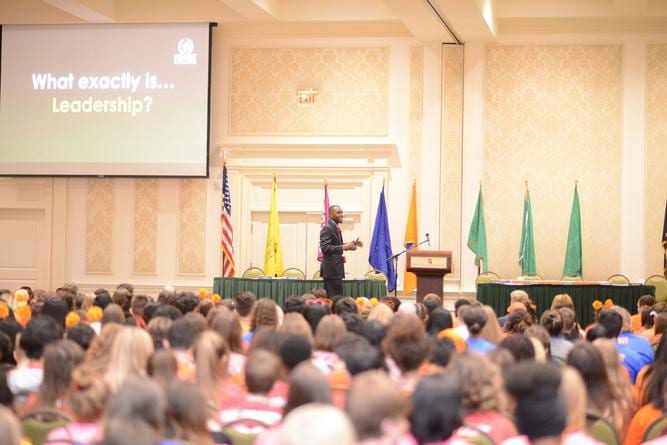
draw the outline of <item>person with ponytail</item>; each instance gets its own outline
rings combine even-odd
[[[468,350],[480,353],[485,353],[493,351],[497,348],[495,345],[481,337],[480,334],[488,320],[488,316],[481,305],[472,305],[464,314],[463,319],[468,329],[469,335],[467,340]]]

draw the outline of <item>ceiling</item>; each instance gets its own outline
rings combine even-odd
[[[230,35],[255,36],[300,36],[307,37],[330,36],[413,36],[424,42],[495,41],[499,35],[524,33],[605,32],[643,33],[667,32],[667,0],[0,0],[0,23],[11,24],[15,23],[168,21],[199,20],[218,22],[220,32]]]

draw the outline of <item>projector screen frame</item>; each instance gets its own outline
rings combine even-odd
[[[144,175],[134,174],[130,175],[110,174],[64,174],[18,173],[7,173],[0,171],[0,178],[117,178],[134,178],[138,179],[145,178],[168,179],[206,179],[210,178],[210,150],[211,128],[211,84],[212,62],[213,28],[218,26],[218,22],[208,21],[163,21],[151,22],[147,21],[129,22],[70,22],[48,23],[0,23],[0,73],[1,73],[3,54],[3,28],[6,26],[26,26],[91,25],[149,25],[190,24],[208,24],[208,42],[207,93],[206,162],[205,175]],[[2,77],[0,74],[0,95],[2,90]]]

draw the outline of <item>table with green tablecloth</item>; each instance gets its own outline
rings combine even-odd
[[[498,316],[505,315],[510,302],[510,292],[519,289],[525,290],[536,305],[538,318],[544,310],[550,309],[552,300],[555,295],[564,293],[570,295],[574,303],[577,320],[584,327],[593,321],[595,312],[592,305],[595,300],[603,302],[607,299],[611,299],[615,305],[621,306],[629,310],[631,314],[636,312],[637,300],[643,295],[655,295],[655,287],[640,284],[618,285],[584,282],[573,282],[569,283],[557,282],[553,283],[531,282],[514,283],[510,282],[494,282],[477,284],[477,300],[484,304],[492,307]]]
[[[259,298],[269,297],[278,304],[282,306],[286,297],[292,295],[301,295],[310,291],[315,288],[323,288],[323,280],[304,280],[283,278],[249,279],[215,277],[213,285],[213,292],[218,294],[225,298],[232,298],[235,293],[242,291],[251,291]],[[364,296],[369,298],[374,297],[380,298],[387,295],[386,282],[380,280],[358,279],[343,280],[343,295],[354,297]]]

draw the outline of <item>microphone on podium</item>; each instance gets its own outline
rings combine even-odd
[[[427,233],[425,234],[427,242],[429,246],[429,250],[431,248],[430,241],[430,237],[429,233]]]

